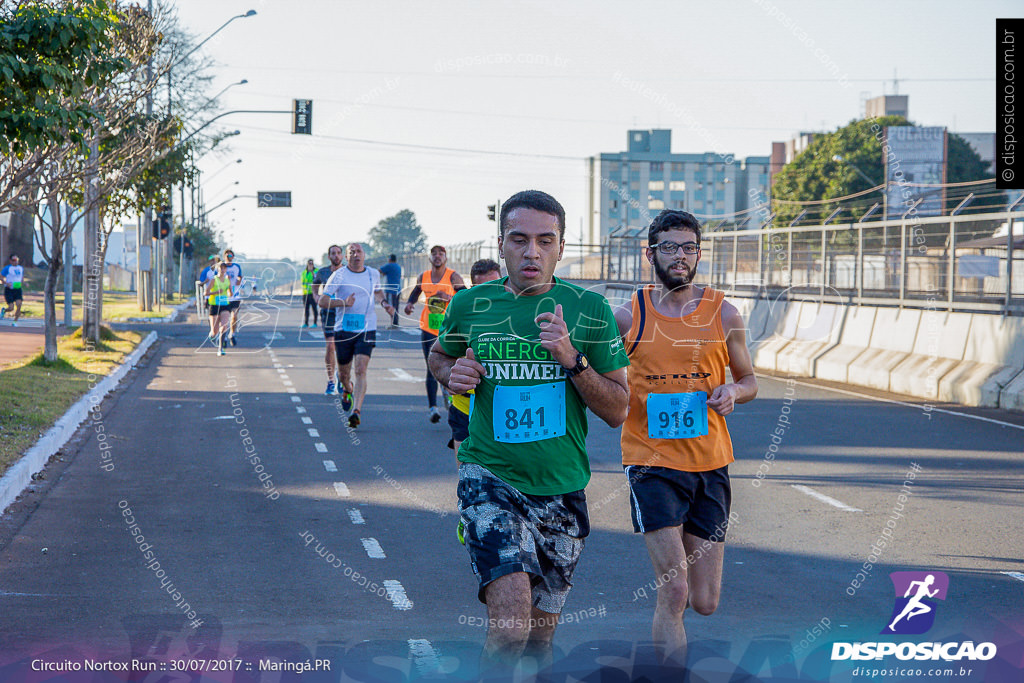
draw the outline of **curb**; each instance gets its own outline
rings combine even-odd
[[[125,318],[109,321],[115,323],[168,323],[173,322],[178,315],[183,311],[194,305],[194,297],[174,307],[168,315],[160,318],[147,318],[141,317]]]
[[[17,461],[8,470],[0,479],[0,515],[31,484],[33,476],[44,468],[49,459],[67,443],[85,420],[92,406],[97,404],[120,383],[120,381],[157,339],[157,334],[154,330],[142,340],[137,348],[125,358],[124,362],[96,384],[91,390],[84,395]]]

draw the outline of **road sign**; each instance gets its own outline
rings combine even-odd
[[[291,198],[291,191],[261,191],[257,193],[258,207],[263,208],[288,207],[292,207]]]
[[[306,99],[293,99],[294,106],[293,109],[294,113],[293,122],[293,134],[304,134],[311,135],[312,121],[312,100]]]

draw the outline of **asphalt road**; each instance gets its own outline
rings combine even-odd
[[[485,629],[468,558],[455,536],[455,467],[446,423],[428,423],[418,333],[382,331],[372,362],[363,426],[347,430],[336,397],[324,396],[323,345],[317,332],[299,329],[300,309],[252,303],[236,347],[220,358],[203,342],[204,326],[194,322],[159,327],[161,340],[28,495],[0,518],[0,680],[295,680],[296,673],[259,670],[259,660],[321,663],[301,680],[473,679]],[[896,640],[994,642],[999,655],[948,681],[1021,681],[1024,658],[1024,445],[1024,416],[924,403],[857,389],[762,376],[759,397],[728,418],[738,461],[732,466],[734,518],[728,536],[721,604],[710,618],[688,613],[691,680],[861,680],[851,670],[866,662],[830,661],[831,642],[879,641],[895,604],[891,571],[939,571],[949,576],[949,590],[927,635],[897,636]],[[602,666],[607,680],[658,680],[664,673],[647,667],[655,580],[641,539],[631,532],[625,479],[619,464],[618,432],[593,419],[588,443],[594,475],[587,490],[593,526],[555,642],[560,655],[550,680],[574,680]],[[33,670],[72,661],[94,666],[134,660],[134,673],[80,674]]]

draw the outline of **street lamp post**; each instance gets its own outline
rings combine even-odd
[[[168,117],[172,115],[172,75],[173,69],[198,50],[222,30],[237,19],[255,16],[257,13],[253,8],[245,13],[231,17],[204,39],[170,65],[168,69]],[[181,215],[182,247],[184,243],[185,225],[185,184],[183,179],[180,186],[181,204]],[[179,272],[177,293],[180,299],[182,288],[184,253],[184,248],[179,257]],[[223,89],[215,96],[208,101],[213,101],[231,87],[247,83],[247,79],[243,79],[239,82],[230,84]],[[173,204],[173,186],[171,186],[168,193],[169,204]]]

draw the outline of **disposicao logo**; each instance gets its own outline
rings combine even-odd
[[[895,592],[894,606],[887,625],[880,634],[917,635],[926,633],[934,624],[938,601],[945,600],[949,585],[949,578],[945,573],[936,571],[922,572],[907,571],[890,573]],[[877,660],[894,655],[900,660],[936,661],[979,660],[991,660],[997,653],[997,647],[991,642],[975,643],[971,641],[958,642],[853,642],[833,642],[831,660]]]

